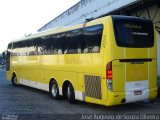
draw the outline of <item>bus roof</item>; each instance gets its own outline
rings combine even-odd
[[[30,39],[35,38],[36,38],[49,35],[51,34],[62,33],[68,30],[69,31],[70,29],[71,31],[73,27],[74,29],[83,28],[84,23],[82,24],[80,24],[72,26],[63,26],[57,27],[53,29],[45,30],[47,31],[40,32],[33,34],[30,35],[26,37],[20,39],[14,40],[11,42],[9,43],[15,43],[21,41]],[[91,21],[86,23],[94,22],[99,21],[97,20],[103,19],[107,17],[111,17],[115,19],[133,19],[148,20],[145,18],[143,18],[131,16],[114,15],[109,15],[111,16],[106,16],[101,18],[95,19],[94,19]]]

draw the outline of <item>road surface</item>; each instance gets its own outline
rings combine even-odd
[[[13,120],[21,119],[25,120],[32,119],[37,119],[41,120],[46,119],[64,119],[68,120],[73,119],[97,119],[101,117],[105,117],[105,119],[109,119],[107,118],[113,116],[103,116],[106,115],[111,115],[115,114],[116,115],[121,114],[119,115],[138,114],[160,114],[160,104],[158,101],[150,103],[146,102],[140,102],[122,105],[115,106],[111,107],[107,107],[99,105],[92,104],[78,101],[76,104],[69,104],[68,100],[61,99],[57,101],[52,99],[51,98],[47,92],[24,86],[22,86],[16,87],[12,86],[11,82],[6,80],[5,70],[0,70],[0,119],[4,120],[7,118],[14,118]],[[102,116],[95,116],[93,115],[104,115]]]

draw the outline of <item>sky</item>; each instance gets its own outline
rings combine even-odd
[[[0,0],[0,53],[7,49],[7,47],[8,43],[16,39],[18,39],[22,37],[26,34],[34,33],[36,31],[45,24],[50,21],[75,4],[81,0]]]

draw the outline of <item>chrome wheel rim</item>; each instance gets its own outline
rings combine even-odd
[[[14,77],[14,83],[17,84],[17,79],[18,78]]]
[[[55,97],[56,96],[58,91],[57,88],[56,84],[53,84],[52,87],[52,95]]]
[[[67,92],[67,97],[70,98],[71,94],[70,87],[68,87]]]

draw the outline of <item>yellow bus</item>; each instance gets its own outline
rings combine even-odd
[[[151,100],[157,97],[157,83],[156,60],[157,59],[156,52],[156,43],[154,26],[150,20],[143,18],[124,16],[118,16],[114,15],[112,16],[108,16],[96,19],[86,23],[68,27],[63,27],[31,35],[22,39],[11,42],[8,46],[7,59],[7,65],[6,69],[7,73],[7,79],[12,81],[12,84],[16,86],[20,84],[36,88],[50,92],[52,98],[57,99],[61,96],[63,96],[68,99],[70,103],[75,103],[75,100],[77,100],[109,106],[133,102],[145,100]]]

